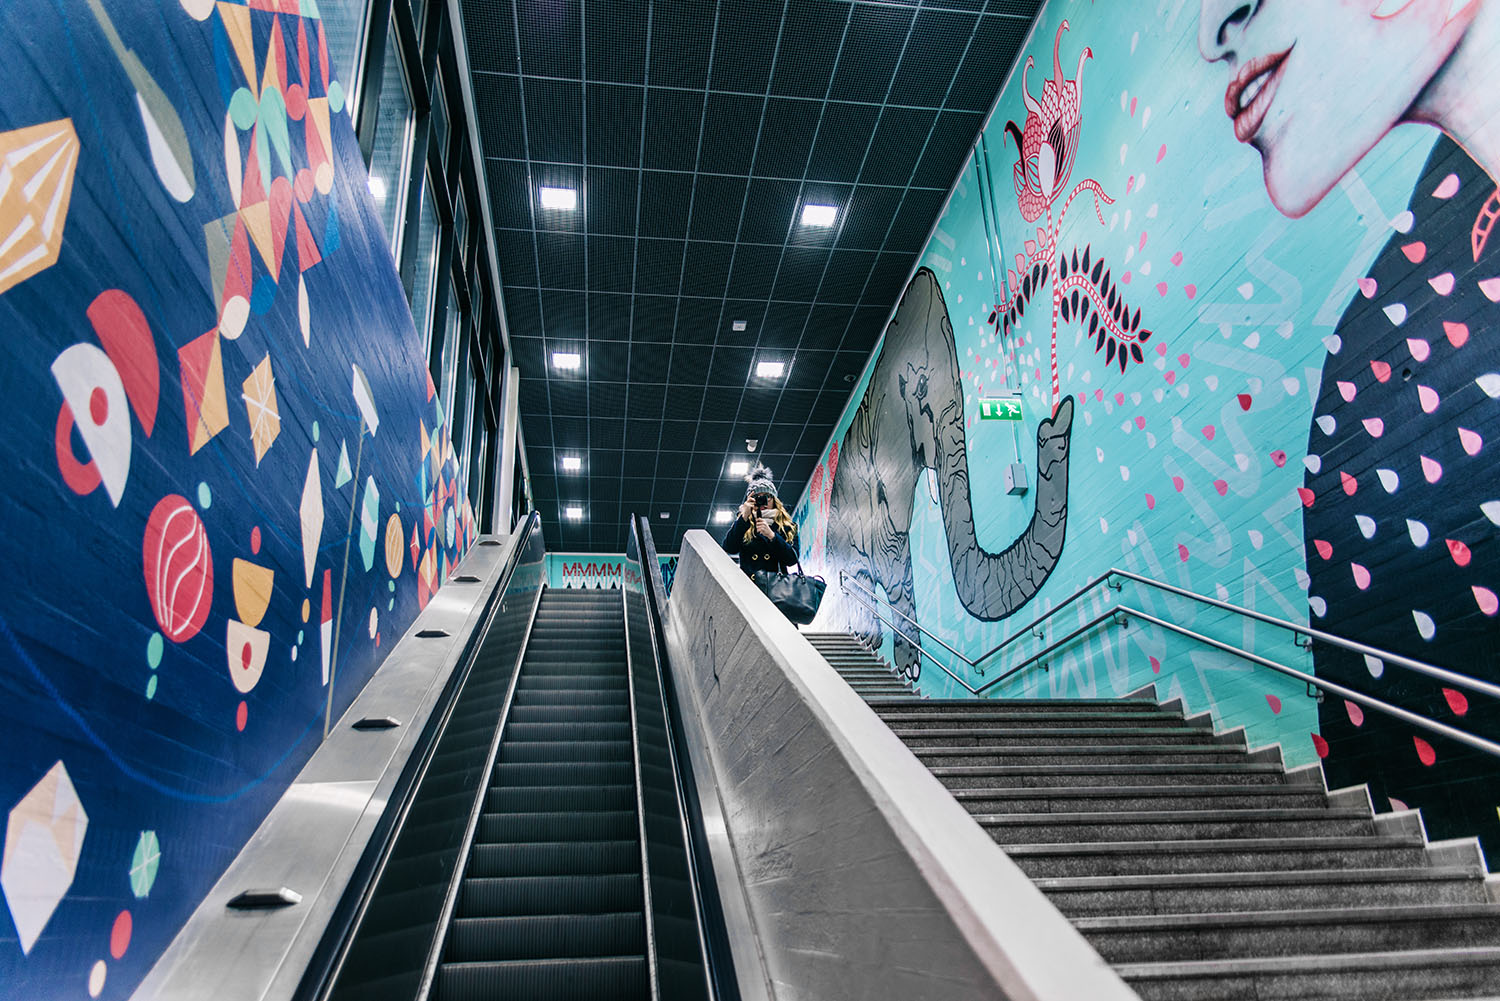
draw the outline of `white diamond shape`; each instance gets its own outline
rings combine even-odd
[[[324,510],[321,494],[321,482],[316,449],[313,449],[311,456],[300,505],[301,534],[306,586],[311,588],[324,518]]]
[[[59,760],[9,813],[3,859],[0,865],[0,884],[19,935],[23,955],[30,951],[73,881],[89,821],[63,763]]]

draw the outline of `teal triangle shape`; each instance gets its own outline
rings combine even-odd
[[[335,481],[335,487],[340,488],[352,480],[352,475],[345,442],[341,441],[340,451]]]

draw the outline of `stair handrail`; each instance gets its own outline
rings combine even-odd
[[[1305,683],[1310,691],[1315,688],[1500,758],[1500,744],[1482,737],[1251,652],[1127,605],[1115,603],[979,688],[972,687],[929,653],[928,659],[975,696],[1022,671],[1106,621],[1125,627],[1131,616]],[[1114,569],[1092,580],[1063,603],[1033,621],[1025,632],[1012,635],[1006,643],[1022,635],[1032,634],[1038,625],[1087,591],[1107,581],[1114,590],[1121,588],[1110,580],[1118,576],[1176,594],[1359,652],[1381,657],[1389,663],[1486,694],[1500,691],[1500,687],[1410,658],[1180,588],[1127,571]],[[875,616],[916,646],[920,655],[927,652],[881,614],[878,608],[847,587],[844,571],[840,573],[841,588],[867,606]],[[897,609],[892,609],[951,651],[952,647]],[[1004,644],[978,658],[982,660],[1000,649]],[[954,651],[962,659],[973,667],[975,662]]]
[[[1085,595],[1103,584],[1118,592],[1122,587],[1115,578],[1122,578],[1292,632],[1295,637],[1307,636],[1310,641],[1319,641],[1381,660],[1387,664],[1422,674],[1450,685],[1500,699],[1500,686],[1387,650],[1201,594],[1127,570],[1111,567],[1108,571],[1092,578],[1071,595],[989,650],[973,659],[962,654],[914,619],[892,606],[890,610],[909,622],[924,636],[930,637],[982,676],[986,673],[982,663],[1023,637],[1044,638],[1040,630],[1041,625]],[[1121,606],[1114,605],[1058,642],[1033,655],[977,689],[970,686],[929,654],[929,659],[975,695],[1007,678],[1067,640],[1110,616],[1110,610]],[[840,586],[845,592],[857,597],[849,588],[851,584],[874,600],[874,593],[840,570]],[[879,610],[871,608],[879,619]],[[901,633],[910,643],[912,638]]]

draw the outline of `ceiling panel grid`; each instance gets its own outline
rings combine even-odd
[[[519,405],[534,489],[549,544],[558,550],[623,551],[628,513],[650,514],[660,552],[676,552],[684,531],[709,525],[714,510],[738,503],[744,486],[726,474],[731,459],[762,459],[775,470],[783,498],[799,497],[1040,5],[1040,0],[943,0],[937,2],[802,0],[461,0],[511,343],[523,379]],[[576,190],[575,210],[547,209],[538,202],[541,186]],[[802,226],[803,205],[836,206],[832,227]],[[784,363],[780,379],[755,379],[757,361]],[[580,355],[577,370],[554,368],[555,351]],[[579,458],[578,470],[563,471],[563,456]]]

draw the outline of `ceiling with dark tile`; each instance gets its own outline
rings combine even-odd
[[[727,473],[731,460],[762,459],[774,470],[783,498],[799,497],[1031,24],[1041,0],[942,0],[938,4],[817,0],[463,0],[462,11],[510,341],[521,376],[519,410],[533,490],[549,549],[588,552],[623,552],[629,514],[649,514],[659,552],[677,552],[684,531],[711,526],[712,511],[740,502],[744,484]],[[577,190],[577,210],[546,209],[538,201],[541,186]],[[799,216],[806,203],[838,207],[832,228],[804,227]],[[554,369],[553,352],[577,352],[583,359],[575,372]],[[786,364],[782,379],[755,378],[759,360]],[[578,472],[563,470],[564,455],[581,459]],[[563,517],[570,505],[583,509],[578,521]]]

